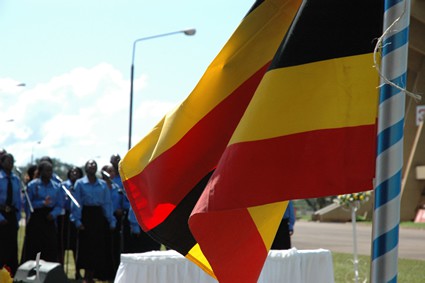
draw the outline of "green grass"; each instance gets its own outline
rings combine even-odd
[[[402,222],[400,223],[400,227],[405,228],[423,229],[425,229],[425,223],[416,223],[412,222],[408,221],[410,222]]]
[[[415,223],[411,221],[408,221],[404,222],[400,222],[399,226],[401,227],[399,228],[419,229],[425,229],[425,223]],[[372,222],[370,221],[365,221],[360,218],[357,218],[357,223],[361,224],[372,225]]]
[[[398,264],[398,283],[423,283],[425,279],[425,261],[406,259],[399,259]],[[353,256],[352,254],[338,253],[332,253],[333,261],[335,283],[339,283],[354,282],[354,273]],[[369,278],[370,270],[370,256],[358,256],[359,264],[359,282],[370,282]],[[363,280],[367,279],[367,281]]]

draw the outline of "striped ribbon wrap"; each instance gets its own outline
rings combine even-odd
[[[403,159],[403,137],[405,102],[405,94],[407,66],[408,42],[410,11],[410,0],[386,0],[385,4],[384,23],[384,33],[381,44],[381,53],[382,57],[381,66],[382,75],[379,104],[378,131],[375,190],[372,243],[371,282],[397,282],[400,209],[401,186]]]

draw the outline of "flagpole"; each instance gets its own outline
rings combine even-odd
[[[382,78],[380,91],[377,142],[376,177],[374,195],[374,210],[372,235],[371,282],[397,282],[398,268],[398,247],[400,215],[401,185],[403,161],[403,133],[404,127],[405,93],[402,89],[406,87],[408,40],[410,13],[410,0],[385,0],[384,23],[383,28],[385,32],[381,46],[382,59],[381,64],[381,72]]]

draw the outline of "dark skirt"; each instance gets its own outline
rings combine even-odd
[[[105,217],[104,218],[102,207],[98,206],[84,206],[82,209],[82,222],[85,229],[79,231],[77,266],[79,268],[88,270],[94,273],[94,277],[103,280],[108,280],[113,279],[115,274],[112,270],[113,266],[112,259],[112,240],[111,233],[109,229],[109,225]]]
[[[0,225],[0,267],[7,265],[11,270],[13,277],[18,267],[18,249],[17,236],[18,228],[16,216],[15,211],[9,212],[0,212],[7,221],[8,224]]]
[[[289,233],[289,219],[285,218],[283,218],[281,222],[277,232],[273,243],[271,249],[276,250],[290,249],[291,247],[291,241]]]
[[[140,253],[152,251],[156,250],[160,250],[161,244],[157,242],[153,239],[146,233],[142,230],[141,230],[140,234],[136,235],[137,234],[131,234],[128,240],[128,253]]]
[[[56,225],[54,220],[48,220],[47,217],[52,210],[52,208],[40,208],[35,210],[31,215],[26,227],[24,249],[21,261],[23,263],[29,260],[35,260],[38,252],[41,252],[40,258],[49,262],[58,262],[59,258],[58,254],[57,233]]]
[[[70,215],[69,211],[66,211],[65,214],[58,217],[57,225],[58,229],[58,240],[59,258],[59,262],[64,265],[65,250],[72,250],[75,258],[76,253],[76,246],[77,232],[75,226],[71,222],[69,217]]]
[[[118,269],[120,262],[120,256],[121,254],[124,250],[124,237],[122,227],[122,219],[124,218],[124,214],[119,216],[115,215],[115,217],[117,221],[116,228],[113,232],[113,248],[112,246],[113,254],[113,259],[112,257],[113,263],[112,261],[113,267],[113,271],[115,274]]]

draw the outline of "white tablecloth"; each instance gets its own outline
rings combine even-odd
[[[168,251],[154,251],[145,253],[133,254],[121,254],[121,262],[115,279],[115,283],[203,283],[217,283],[217,281],[208,275],[193,263],[175,251],[170,250]],[[314,250],[299,250],[293,248],[289,250],[271,250],[264,266],[258,282],[263,283],[286,282],[297,283],[333,283],[334,279],[332,258],[331,251],[322,249]]]

